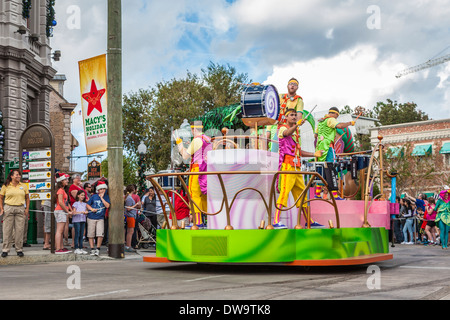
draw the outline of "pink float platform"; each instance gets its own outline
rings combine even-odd
[[[273,175],[265,172],[278,171],[278,154],[266,151],[258,150],[234,149],[230,150],[216,150],[208,152],[208,172],[232,171],[236,173],[232,175],[223,175],[223,179],[228,198],[230,202],[239,190],[246,188],[253,188],[261,192],[259,194],[251,190],[244,191],[237,196],[230,211],[231,225],[236,229],[257,229],[263,219],[268,226],[268,215],[262,197],[268,202]],[[364,201],[352,200],[336,200],[341,228],[359,228],[363,225],[364,217]],[[374,201],[369,203],[368,222],[373,227],[379,227],[390,228],[390,210],[391,204],[387,201]],[[329,226],[328,220],[332,221],[334,227],[337,227],[336,215],[332,205],[323,201],[310,201],[312,219],[327,227]],[[213,175],[208,175],[208,212],[219,212],[224,197],[217,177]],[[208,229],[224,229],[227,223],[224,209],[216,215],[208,217]],[[297,215],[298,209],[294,208],[281,214],[281,222],[291,229],[297,225]],[[239,174],[239,171],[258,171],[256,175]],[[291,194],[288,203],[289,207],[295,203]],[[315,195],[314,188],[310,189],[310,197]],[[300,223],[305,224],[303,215]],[[273,205],[272,214],[276,210]]]

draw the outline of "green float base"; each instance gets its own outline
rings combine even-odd
[[[157,230],[156,257],[144,257],[145,262],[188,262],[211,263],[280,263],[288,265],[302,265],[306,266],[323,265],[356,265],[376,262],[393,258],[392,254],[389,254],[389,244],[388,233],[385,228],[342,228],[338,229],[320,229],[244,230],[177,230],[161,229]]]

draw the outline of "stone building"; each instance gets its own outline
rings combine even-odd
[[[64,83],[66,79],[65,75],[56,75],[50,83],[52,87],[50,94],[49,108],[50,116],[50,128],[53,133],[55,141],[55,164],[55,168],[66,173],[72,172],[71,162],[68,156],[72,154],[73,149],[79,145],[78,141],[74,137],[71,132],[71,127],[72,125],[71,120],[73,111],[77,104],[75,103],[69,103],[63,96]]]
[[[20,136],[26,127],[34,123],[41,123],[50,126],[50,97],[52,90],[51,81],[57,72],[52,66],[52,51],[49,38],[50,27],[47,22],[50,8],[47,0],[24,1],[20,0],[1,0],[0,5],[0,108],[4,115],[3,123],[5,127],[5,160],[10,161],[18,157]],[[26,6],[31,3],[31,7]]]
[[[392,153],[392,157],[401,157],[398,153],[402,147],[410,145],[411,155],[417,157],[430,156],[436,170],[433,179],[420,181],[418,185],[413,187],[418,191],[432,194],[447,184],[450,177],[450,119],[441,119],[439,120],[432,120],[383,126],[370,129],[371,144],[375,145],[378,141],[378,135],[383,137],[383,143],[386,147],[386,150],[390,149]]]

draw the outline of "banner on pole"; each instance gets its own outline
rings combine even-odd
[[[107,151],[107,86],[106,55],[102,55],[85,60],[79,61],[80,84],[82,109],[86,148],[87,155]]]

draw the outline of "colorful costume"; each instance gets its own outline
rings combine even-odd
[[[334,147],[334,143],[336,136],[336,126],[338,122],[335,118],[327,116],[326,115],[323,119],[319,120],[316,130],[316,134],[318,135],[317,140],[316,151],[322,150],[323,152],[322,156],[317,159],[320,162],[333,162],[335,159]]]
[[[444,250],[448,247],[448,234],[450,231],[450,190],[445,190],[440,193],[440,199],[437,201],[435,209],[437,211],[437,215],[435,220],[440,230],[440,235],[441,245]],[[445,201],[446,193],[448,194],[447,198]]]
[[[294,109],[298,112],[302,112],[303,114],[304,104],[303,100],[301,96],[297,95],[291,99],[288,95],[289,94],[281,94],[280,97],[280,111],[278,121],[278,126],[282,125],[286,123],[285,112],[288,109]]]
[[[212,146],[210,138],[205,135],[201,135],[194,138],[186,151],[187,153],[191,155],[191,159],[190,172],[203,172],[207,171],[207,159],[206,161],[207,152],[211,150]],[[189,175],[189,192],[194,203],[198,205],[202,211],[207,211],[207,175]],[[195,218],[195,223],[199,226],[203,226],[201,211],[194,204]]]
[[[279,145],[279,170],[284,171],[301,171],[301,143],[299,129],[293,134],[285,137],[282,133],[289,128],[287,125],[282,125],[278,131]],[[295,201],[305,189],[304,179],[302,174],[280,174],[279,179],[279,188],[280,194],[277,201],[277,207],[287,207],[287,204],[290,192],[292,192]],[[287,228],[280,221],[281,210],[277,209],[275,213],[273,224],[275,228]],[[295,204],[300,208],[300,200]],[[304,203],[303,208],[307,207],[307,203]]]

